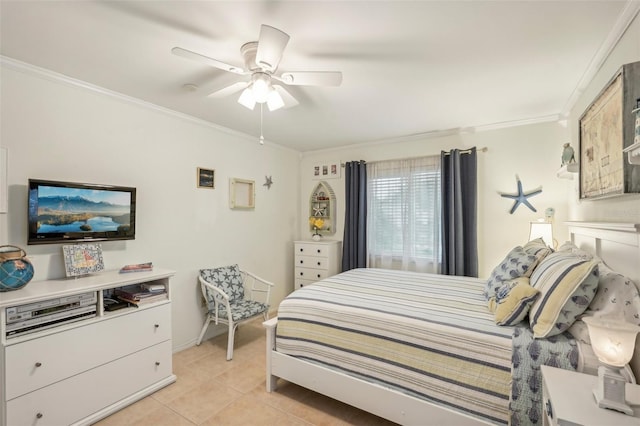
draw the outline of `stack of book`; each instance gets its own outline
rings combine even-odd
[[[148,283],[144,284],[136,284],[118,288],[114,290],[116,296],[121,300],[138,306],[144,304],[152,303],[168,299],[167,298],[167,292],[165,286],[161,284],[153,284]]]
[[[120,270],[120,273],[137,272],[152,271],[153,267],[152,262],[145,262],[147,263],[132,264],[123,266]]]

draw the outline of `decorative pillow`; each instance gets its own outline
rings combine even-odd
[[[542,238],[538,238],[527,242],[523,247],[523,249],[527,254],[536,256],[536,262],[531,265],[530,266],[524,275],[525,276],[530,277],[533,272],[535,268],[545,257],[554,251],[549,247],[546,244]]]
[[[229,296],[230,302],[243,299],[244,295],[243,279],[240,273],[239,266],[235,264],[233,265],[211,269],[201,269],[200,274],[206,281],[217,287]],[[213,305],[211,295],[207,294],[207,298],[211,309]],[[215,293],[216,300],[217,298],[219,302],[223,302],[222,297]]]
[[[608,268],[604,263],[599,263],[599,281],[597,291],[587,310],[584,312],[583,316],[608,316],[615,315],[621,317],[626,321],[633,324],[640,325],[640,292],[635,284],[631,279]],[[577,321],[570,327],[569,331],[575,338],[589,345],[590,341],[586,326],[582,321]]]
[[[496,290],[501,286],[503,282],[524,276],[526,276],[527,272],[538,262],[538,257],[534,254],[528,254],[520,245],[511,250],[505,258],[492,272],[485,285],[484,294],[487,301],[495,296]]]
[[[528,277],[521,277],[513,280],[507,281],[496,291],[495,297],[490,299],[488,303],[490,311],[495,313],[495,318],[496,324],[503,326],[510,326],[515,325],[522,321],[528,313],[531,306],[539,295],[539,291],[530,286]]]
[[[550,254],[540,263],[531,276],[530,282],[533,287],[542,293],[533,305],[529,313],[530,326],[535,338],[542,338],[556,335],[565,331],[575,322],[576,318],[586,310],[594,296],[598,285],[598,262],[593,260],[586,260],[572,253],[561,252]]]

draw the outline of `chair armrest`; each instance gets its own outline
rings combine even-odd
[[[250,292],[250,299],[256,301],[257,301],[258,296],[262,296],[261,298],[261,302],[269,305],[270,294],[271,288],[275,286],[273,283],[262,278],[250,272],[243,270],[239,270],[243,276],[246,289]]]

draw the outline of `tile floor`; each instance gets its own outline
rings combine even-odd
[[[156,426],[231,425],[374,425],[387,426],[393,423],[290,383],[279,380],[278,391],[270,394],[265,391],[265,333],[260,320],[238,327],[233,360],[226,362],[226,333],[206,341],[201,344],[177,353],[173,357],[173,370],[177,377],[176,382],[106,418],[95,424],[99,426],[152,425]]]

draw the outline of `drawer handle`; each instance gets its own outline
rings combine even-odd
[[[159,324],[154,324],[154,328],[157,328],[155,329],[159,328]]]
[[[552,419],[553,419],[553,413],[552,409],[551,402],[550,400],[547,400],[545,406],[546,410],[546,414]]]
[[[35,365],[35,367],[41,367],[42,365],[42,363],[40,362],[36,362]]]
[[[39,412],[39,413],[36,414],[36,418],[40,419],[41,418],[43,417],[43,414]]]
[[[156,366],[160,366],[160,362],[157,362],[156,360],[155,364]]]

